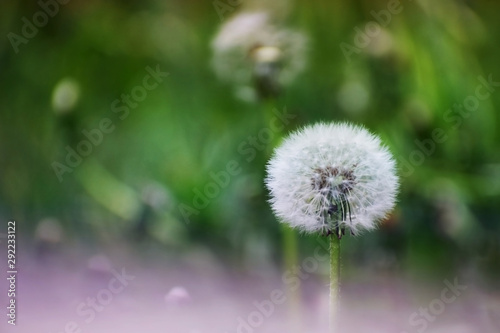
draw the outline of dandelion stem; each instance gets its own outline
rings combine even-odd
[[[340,239],[338,234],[334,232],[330,236],[330,332],[334,333],[338,332],[339,325],[338,324],[338,318],[340,299]]]

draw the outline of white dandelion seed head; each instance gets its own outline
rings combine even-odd
[[[298,74],[303,71],[306,65],[305,55],[307,41],[305,36],[301,33],[277,26],[272,23],[268,14],[264,12],[244,12],[234,17],[222,26],[212,42],[213,55],[212,66],[217,75],[221,80],[233,83],[238,87],[243,88],[251,84],[256,62],[280,62],[280,68],[278,80],[280,84],[286,85],[295,79]]]
[[[336,228],[346,229],[356,234],[364,230],[374,229],[379,221],[386,217],[394,206],[399,185],[394,158],[378,138],[363,128],[345,123],[319,124],[306,127],[290,135],[276,151],[267,166],[266,184],[271,196],[270,202],[274,212],[282,222],[306,232],[331,232]]]

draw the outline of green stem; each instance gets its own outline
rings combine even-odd
[[[338,332],[338,318],[340,299],[340,239],[336,233],[332,233],[330,236],[330,332],[333,333]]]

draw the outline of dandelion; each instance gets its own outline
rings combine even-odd
[[[177,307],[189,304],[191,301],[191,297],[189,293],[184,287],[180,286],[175,286],[177,287],[173,287],[165,296],[164,299],[166,304],[171,307]]]
[[[50,260],[51,257],[60,252],[60,248],[64,240],[64,233],[63,228],[59,220],[51,217],[47,217],[39,221],[36,227],[34,237],[36,251],[37,257],[41,260]]]
[[[337,96],[337,100],[339,105],[341,109],[353,115],[358,115],[366,110],[370,100],[370,92],[365,82],[361,80],[353,79],[348,79],[340,88]]]
[[[87,264],[87,269],[91,272],[98,274],[106,275],[112,271],[112,265],[110,261],[107,256],[100,254],[99,255],[95,255],[88,259]]]
[[[271,195],[270,203],[274,212],[281,221],[304,232],[317,232],[331,236],[331,316],[332,330],[335,325],[338,303],[339,262],[340,240],[347,230],[354,234],[376,228],[378,222],[384,219],[394,206],[398,187],[398,178],[395,172],[395,163],[391,154],[382,144],[379,138],[371,134],[364,128],[343,123],[337,124],[329,124],[319,123],[296,132],[289,136],[275,152],[267,167],[266,185]]]
[[[395,174],[395,162],[386,148],[382,146],[379,139],[362,128],[346,124],[318,124],[292,134],[276,151],[268,166],[268,175],[266,183],[272,197],[271,202],[274,212],[283,222],[307,232],[317,232],[330,233],[337,229],[347,229],[354,233],[375,228],[378,221],[382,220],[393,207],[398,186],[398,180]]]
[[[372,38],[369,44],[364,50],[367,54],[377,58],[388,56],[392,53],[394,53],[397,51],[395,47],[396,45],[393,34],[387,29],[381,28],[378,34]]]
[[[57,118],[58,125],[70,145],[73,146],[80,142],[78,126],[78,117],[75,111],[80,99],[81,92],[79,83],[70,77],[65,77],[56,84],[52,92],[51,103],[54,114]]]
[[[264,12],[246,12],[234,17],[222,26],[212,43],[213,55],[212,65],[218,77],[222,80],[235,85],[237,95],[246,100],[253,100],[257,95],[264,98],[276,96],[280,91],[282,86],[290,83],[305,67],[305,51],[306,39],[303,34],[272,24],[269,15]]]
[[[52,95],[52,105],[53,109],[56,114],[65,114],[71,112],[75,107],[78,102],[80,95],[80,88],[78,82],[70,78],[65,78],[60,80],[54,88]]]

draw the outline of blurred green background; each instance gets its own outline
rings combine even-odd
[[[174,259],[198,251],[210,253],[229,268],[238,270],[268,264],[279,267],[283,260],[283,231],[266,202],[268,195],[264,185],[265,165],[280,137],[255,150],[255,159],[241,153],[239,147],[268,126],[272,108],[295,115],[280,135],[316,121],[350,121],[362,124],[381,137],[396,157],[401,169],[401,192],[395,213],[376,232],[343,239],[344,268],[369,267],[381,271],[406,272],[417,276],[446,275],[456,271],[469,272],[485,283],[495,281],[500,271],[500,178],[499,119],[496,107],[500,102],[500,85],[480,90],[490,95],[462,115],[452,107],[473,101],[481,77],[500,83],[500,37],[499,4],[494,1],[401,1],[399,13],[363,47],[346,57],[341,46],[349,43],[354,48],[358,29],[364,31],[376,11],[388,10],[388,1],[292,1],[285,14],[263,2],[233,4],[221,19],[212,1],[76,1],[59,6],[58,11],[34,36],[13,47],[10,32],[22,36],[23,16],[30,20],[42,9],[35,1],[3,1],[0,5],[0,84],[0,218],[18,220],[18,232],[26,237],[20,247],[33,253],[49,248],[62,252],[92,251],[119,245],[138,253],[161,253]],[[246,8],[275,11],[282,25],[308,36],[307,67],[276,99],[249,103],[236,98],[230,84],[219,81],[211,68],[212,51],[209,45],[222,24]],[[106,117],[114,126],[72,172],[64,173],[60,182],[54,170],[54,161],[66,164],[67,146],[74,148],[86,137],[81,132],[95,130]],[[186,219],[180,207],[193,206],[194,195],[212,181],[209,173],[224,170],[233,159],[242,170],[203,207]],[[143,83],[148,67],[170,73],[122,120],[111,104]],[[300,256],[308,256],[317,244],[317,237],[304,235],[296,238]],[[435,129],[443,129],[447,139],[430,144]],[[61,84],[66,86],[61,107],[53,100]],[[427,156],[416,141],[435,146]],[[74,105],[65,111],[64,102],[71,104],[71,93],[79,96]]]

